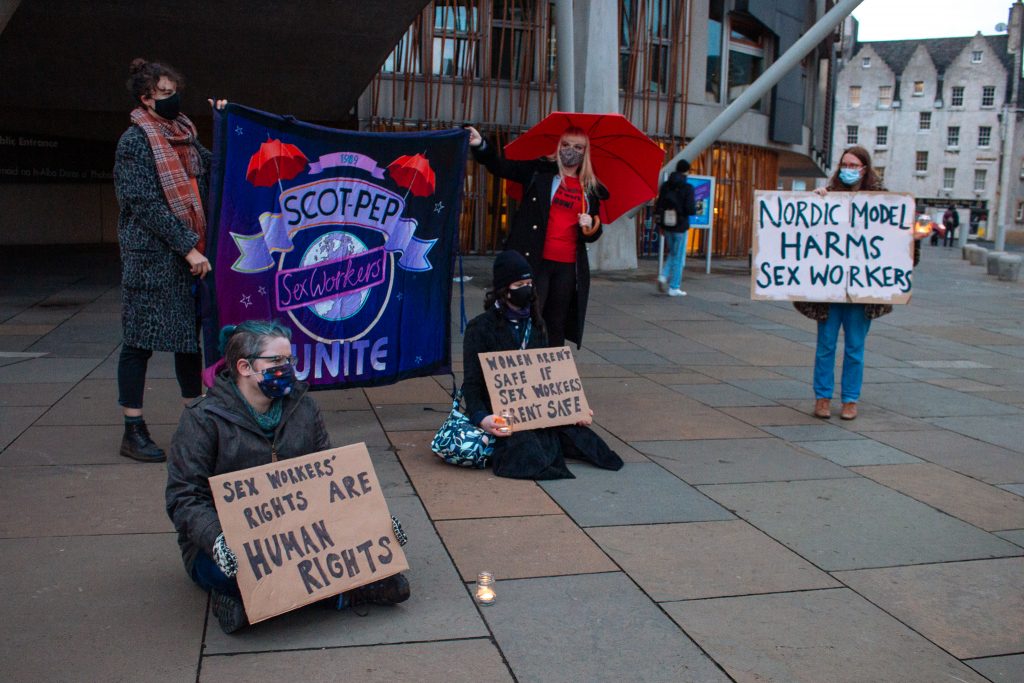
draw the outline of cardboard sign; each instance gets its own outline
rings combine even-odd
[[[811,192],[756,191],[755,195],[751,295],[754,300],[787,300],[791,301],[904,304],[909,301],[912,284],[915,207],[913,196],[905,194],[878,192],[831,192],[823,197]]]
[[[227,544],[238,558],[237,581],[250,624],[407,570],[409,565],[395,538],[389,511],[365,445],[360,443],[209,478],[210,485]]]
[[[590,417],[589,408],[570,347],[566,346],[537,349],[516,350],[478,354],[487,385],[492,410],[496,416],[507,410],[510,414],[509,420],[514,430],[527,430],[562,425],[570,425]]]

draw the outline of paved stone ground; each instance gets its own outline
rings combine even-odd
[[[186,579],[163,506],[164,468],[131,463],[117,456],[120,431],[114,380],[120,328],[116,256],[102,252],[51,253],[43,264],[18,256],[0,274],[0,573],[6,585],[0,644],[4,681],[700,681],[903,682],[1024,681],[1024,283],[1000,283],[960,259],[957,251],[925,246],[912,304],[875,323],[868,340],[866,382],[856,422],[808,418],[814,327],[787,305],[751,302],[743,263],[723,263],[708,277],[694,258],[682,300],[655,295],[650,262],[638,273],[595,278],[585,348],[576,355],[599,429],[628,462],[618,474],[573,464],[577,480],[540,483],[505,480],[444,465],[429,452],[428,441],[447,409],[448,378],[418,379],[390,388],[318,393],[335,444],[366,441],[393,508],[410,532],[412,598],[403,605],[356,614],[304,609],[227,638],[207,614],[207,597]],[[169,357],[157,356],[151,365],[146,412],[156,438],[166,445],[180,410]],[[470,596],[471,580],[483,568],[498,576],[496,605],[479,609]],[[478,311],[490,262],[471,260],[466,296],[469,311]]]

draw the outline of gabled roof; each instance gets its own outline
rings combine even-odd
[[[858,49],[869,45],[887,65],[897,74],[901,74],[918,46],[924,46],[938,71],[942,73],[947,69],[956,57],[960,55],[973,39],[973,37],[950,37],[945,38],[858,42]],[[1012,56],[1007,51],[1008,36],[1004,34],[983,36],[1008,72],[1012,71]]]

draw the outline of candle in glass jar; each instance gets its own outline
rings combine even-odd
[[[478,602],[482,605],[488,605],[493,604],[496,596],[494,589],[494,580],[493,573],[487,571],[479,572],[477,581],[476,596]]]
[[[505,408],[501,410],[500,416],[504,423],[497,429],[502,433],[510,433],[512,430],[511,424],[512,416],[511,409]]]

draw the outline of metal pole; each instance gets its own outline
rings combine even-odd
[[[574,64],[574,49],[573,0],[555,0],[556,10],[557,68],[558,74],[557,95],[559,111],[570,112],[575,111],[575,102],[574,85],[575,81]]]

